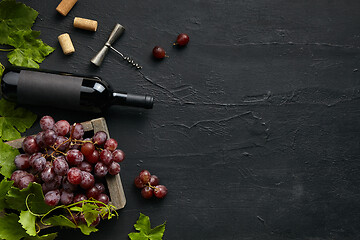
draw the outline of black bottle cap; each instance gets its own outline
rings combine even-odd
[[[153,97],[147,95],[143,95],[127,94],[126,103],[126,105],[131,106],[141,107],[147,109],[152,109],[154,100]]]

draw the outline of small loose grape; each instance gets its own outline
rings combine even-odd
[[[175,45],[184,46],[188,44],[189,40],[189,36],[187,34],[183,33],[182,33],[178,35]]]
[[[166,55],[166,53],[164,49],[159,46],[156,46],[154,47],[152,52],[154,57],[158,59],[163,59]]]

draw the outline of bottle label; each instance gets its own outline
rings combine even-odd
[[[75,77],[70,75],[66,75],[52,74],[40,72],[33,71],[21,70],[20,73],[17,91],[18,91],[18,99],[19,103],[26,104],[46,105],[48,106],[74,108],[78,107],[80,103],[80,97],[81,87],[83,79],[82,77]]]

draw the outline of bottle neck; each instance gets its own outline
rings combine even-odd
[[[123,105],[128,106],[141,107],[147,109],[151,109],[153,106],[153,97],[145,95],[138,95],[134,94],[124,93],[118,91],[114,91],[111,96],[112,100],[111,103],[115,105]]]
[[[115,92],[113,92],[111,98],[112,100],[111,104],[118,105],[126,105],[127,93]]]

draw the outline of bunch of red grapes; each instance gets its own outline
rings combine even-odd
[[[149,199],[153,197],[153,195],[158,198],[164,198],[167,194],[168,190],[167,189],[164,185],[159,185],[159,178],[155,175],[151,175],[149,171],[147,170],[142,170],[136,178],[135,177],[134,183],[137,188],[141,189],[141,194],[143,198]]]
[[[102,131],[96,132],[92,138],[83,139],[84,135],[84,130],[82,124],[76,123],[71,126],[66,120],[62,120],[55,122],[51,116],[43,116],[40,121],[40,126],[43,131],[39,132],[36,136],[29,136],[25,138],[22,144],[22,148],[25,153],[16,156],[14,161],[18,170],[14,171],[11,177],[15,186],[21,189],[26,188],[32,182],[36,182],[42,185],[42,189],[45,195],[45,203],[51,206],[55,206],[59,204],[67,205],[89,199],[95,199],[105,204],[109,204],[109,198],[104,185],[104,177],[108,174],[115,175],[120,172],[120,167],[119,163],[123,161],[125,156],[122,150],[117,149],[117,141],[108,137],[106,133]]]

